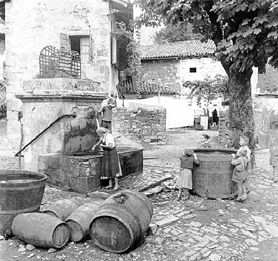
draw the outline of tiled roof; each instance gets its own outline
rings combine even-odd
[[[187,41],[183,41],[172,43],[167,44],[155,45],[141,46],[141,59],[144,60],[155,59],[172,58],[197,57],[210,56],[214,55],[216,48],[214,43],[211,39],[206,42],[202,42],[199,40],[189,40]]]
[[[176,91],[174,91],[169,88],[153,83],[146,82],[142,81],[138,81],[135,85],[133,82],[121,81],[117,86],[118,93],[120,99],[124,99],[125,95],[142,94],[158,94],[159,89],[161,94],[176,94]]]

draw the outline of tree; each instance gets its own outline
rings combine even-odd
[[[180,41],[190,40],[197,39],[201,39],[201,36],[198,34],[194,34],[192,31],[192,26],[188,23],[184,23],[180,22],[175,25],[166,25],[168,26],[162,28],[159,32],[156,33],[154,39],[155,43],[160,44],[175,42]]]
[[[197,100],[197,104],[200,104],[201,100],[206,101],[208,105],[210,101],[211,101],[216,99],[220,97],[225,99],[228,95],[228,82],[227,77],[220,75],[216,75],[213,79],[211,78],[206,78],[203,80],[190,81],[186,81],[183,83],[183,87],[188,88],[191,90],[189,96],[188,94],[188,99],[191,99],[195,97]]]
[[[253,151],[255,144],[254,133],[255,125],[253,117],[253,113],[251,93],[251,83],[252,67],[264,66],[268,62],[274,67],[278,68],[278,0],[136,0],[135,2],[143,11],[139,19],[138,24],[155,25],[162,23],[169,24],[176,24],[181,22],[190,23],[194,26],[193,32],[202,34],[204,40],[208,39],[212,39],[216,46],[217,50],[216,54],[220,61],[228,76],[229,82],[229,111],[230,129],[233,130],[237,137],[242,134],[248,135],[250,142],[250,146]]]

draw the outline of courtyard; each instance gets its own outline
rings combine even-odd
[[[174,129],[167,132],[167,145],[159,146],[144,151],[144,169],[143,174],[127,177],[120,181],[121,190],[126,189],[133,189],[141,191],[146,194],[153,204],[154,212],[149,230],[142,243],[136,248],[124,254],[115,254],[103,251],[93,244],[92,240],[88,240],[78,243],[69,242],[62,250],[34,248],[15,238],[1,239],[0,244],[0,256],[2,261],[19,260],[115,260],[123,261],[132,260],[185,260],[230,261],[277,260],[278,252],[278,185],[271,181],[268,150],[260,150],[256,151],[257,168],[253,170],[250,179],[251,192],[247,201],[243,203],[220,199],[211,200],[192,195],[188,201],[177,201],[177,191],[175,183],[179,170],[179,158],[184,147],[192,148],[196,147],[197,142],[203,133],[207,133],[212,136],[218,135],[218,131],[200,131],[185,129]],[[41,209],[58,199],[77,197],[81,198],[84,202],[89,202],[94,198],[105,198],[115,192],[103,189],[85,195],[61,190],[55,187],[46,186]],[[17,169],[17,158],[13,157],[9,147],[9,142],[6,137],[5,126],[5,121],[1,121],[0,161],[1,169]]]

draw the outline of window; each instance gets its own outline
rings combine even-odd
[[[191,67],[190,69],[190,73],[196,73],[197,72],[197,68],[195,67]]]
[[[89,62],[90,60],[90,41],[89,36],[70,36],[70,44],[71,50],[77,51],[80,54],[81,62]]]
[[[81,62],[89,62],[90,60],[90,37],[88,36],[69,36],[66,34],[61,33],[60,36],[60,47],[62,51],[75,51],[79,53],[80,55]]]

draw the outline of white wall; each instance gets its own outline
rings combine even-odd
[[[180,63],[180,78],[181,82],[187,81],[202,80],[209,76],[210,78],[214,78],[217,75],[221,75],[226,76],[226,73],[222,66],[220,62],[212,58],[193,58],[191,59],[181,60]],[[190,68],[196,68],[196,73],[190,73]]]
[[[160,103],[157,96],[152,98],[139,100],[124,100],[125,107],[132,108],[137,108],[141,106],[148,108],[153,108],[162,107],[166,109],[166,129],[173,128],[181,127],[190,126],[194,125],[194,108],[188,105],[188,100],[182,99],[177,99],[169,97],[160,97]],[[117,101],[117,104],[120,105],[122,101]]]

